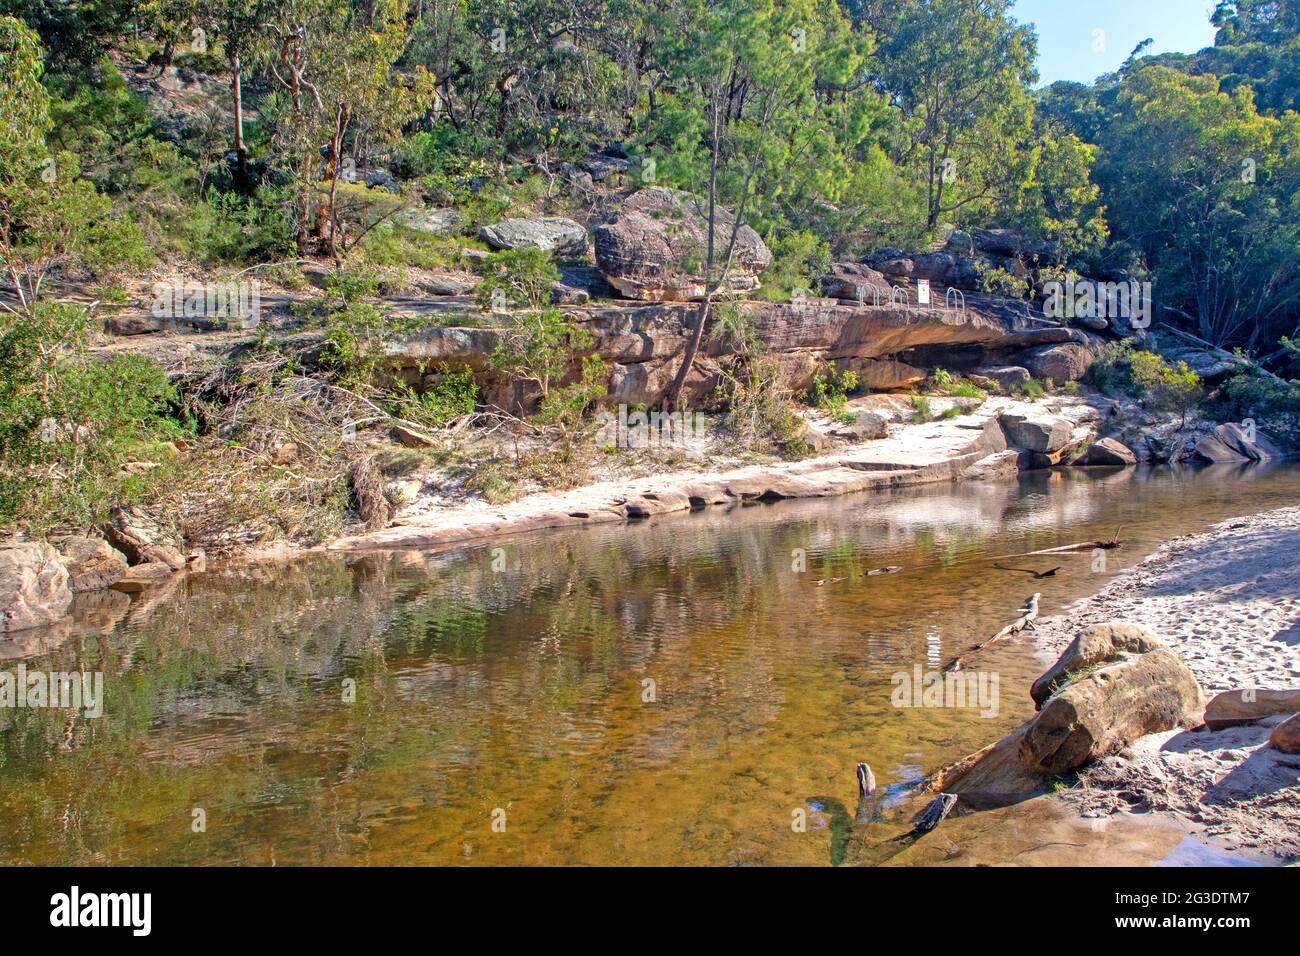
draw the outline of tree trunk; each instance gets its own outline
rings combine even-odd
[[[696,358],[701,343],[711,304],[711,292],[701,302],[696,314],[690,338],[683,354],[682,362],[665,397],[665,410],[670,412],[678,410],[680,395]]]
[[[233,143],[235,155],[234,177],[236,190],[242,193],[248,192],[250,188],[248,169],[248,158],[243,129],[242,82],[242,67],[240,55],[236,50],[232,55],[232,91],[234,120]]]

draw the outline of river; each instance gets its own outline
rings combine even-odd
[[[78,624],[0,644],[0,669],[103,672],[104,714],[94,719],[49,709],[0,709],[0,862],[7,864],[832,864],[840,862],[856,797],[855,764],[868,760],[882,786],[899,788],[950,759],[989,743],[1031,714],[1027,685],[1045,667],[1029,636],[988,650],[977,666],[997,682],[998,696],[973,707],[895,707],[893,675],[931,669],[1010,622],[1030,593],[1041,590],[1044,615],[1088,593],[1169,538],[1230,517],[1300,502],[1300,468],[1203,469],[1027,472],[1018,483],[945,485],[824,500],[718,508],[624,525],[517,536],[437,552],[313,558],[293,565],[195,575],[163,602],[82,607]],[[1006,556],[1117,533],[1126,541],[1099,563],[1091,552],[1047,558]],[[1062,570],[1042,581],[994,566]]]

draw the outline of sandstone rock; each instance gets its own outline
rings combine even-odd
[[[562,282],[554,282],[551,286],[552,301],[558,305],[577,305],[586,304],[590,299],[590,295],[585,289],[568,285]]]
[[[905,388],[922,381],[928,377],[927,371],[904,362],[892,359],[859,359],[840,363],[843,369],[853,371],[857,374],[860,387],[870,390],[885,391]]]
[[[977,368],[971,376],[974,380],[978,376],[990,380],[1004,388],[1008,389],[1015,385],[1029,381],[1032,377],[1027,369],[1022,366],[994,366]]]
[[[1089,466],[1126,466],[1136,464],[1136,456],[1132,450],[1118,440],[1111,438],[1102,438],[1090,445],[1080,458],[1076,459],[1074,463],[1078,465]]]
[[[1300,712],[1274,727],[1268,740],[1274,748],[1284,753],[1291,754],[1300,754]]]
[[[579,164],[583,170],[587,172],[594,182],[603,182],[611,177],[619,176],[626,173],[630,168],[630,163],[626,158],[604,154],[597,154],[584,160]]]
[[[1037,414],[1033,415],[1005,413],[998,417],[1010,445],[1033,452],[1050,453],[1061,450],[1069,441],[1073,430],[1071,424],[1067,419],[1047,414]]]
[[[875,412],[867,411],[857,412],[857,419],[852,424],[839,425],[831,433],[837,437],[844,438],[854,441],[862,441],[875,440],[888,437],[889,433],[888,423],[885,418]]]
[[[1072,676],[1097,664],[1117,658],[1122,653],[1140,654],[1167,646],[1155,633],[1139,625],[1119,621],[1090,625],[1064,651],[1053,666],[1036,680],[1031,687],[1030,696],[1039,707]]]
[[[822,278],[822,290],[825,295],[842,301],[867,305],[889,303],[892,287],[883,274],[863,263],[842,262],[833,264],[829,273]]]
[[[128,567],[126,557],[104,539],[79,536],[71,536],[57,541],[57,546],[69,575],[68,587],[74,593],[105,589],[126,574]]]
[[[0,633],[19,630],[53,623],[63,618],[72,602],[72,593],[68,584],[68,573],[54,548],[44,542],[14,542],[0,545]]]
[[[1072,341],[1058,344],[1043,346],[1032,350],[1022,357],[1022,363],[1030,372],[1034,378],[1050,380],[1058,384],[1079,380],[1087,373],[1095,358],[1093,352],[1084,345]]]
[[[962,474],[962,479],[976,481],[997,481],[1015,479],[1023,468],[1022,459],[1025,453],[1017,449],[1006,449],[1006,450],[989,455],[967,467]]]
[[[111,589],[128,594],[138,594],[151,587],[163,584],[171,580],[178,571],[165,563],[158,561],[149,561],[132,566],[123,577],[111,585]]]
[[[561,217],[543,217],[535,219],[511,218],[482,228],[479,235],[494,248],[503,250],[533,247],[567,258],[579,258],[587,254],[587,232],[585,228],[573,220]]]
[[[1300,712],[1300,688],[1274,690],[1251,688],[1221,692],[1210,701],[1206,708],[1204,717],[1206,725],[1214,730],[1250,724],[1271,716]]]
[[[1020,234],[1014,230],[999,228],[987,229],[975,228],[970,231],[970,237],[977,249],[981,251],[1003,256],[1015,256],[1020,252],[1022,241]]]
[[[438,442],[435,437],[395,423],[390,430],[390,434],[393,439],[404,446],[412,448],[425,448],[436,447]]]
[[[611,285],[628,298],[647,300],[696,300],[706,293],[703,271],[707,243],[707,202],[688,193],[659,186],[638,191],[626,199],[613,220],[595,229],[596,263]],[[759,288],[758,276],[772,262],[771,252],[755,231],[742,224],[737,234],[731,272],[724,292],[745,293]],[[732,212],[718,206],[715,212],[715,239],[724,249],[730,238],[735,222]]]
[[[1206,435],[1195,444],[1195,455],[1210,462],[1259,461],[1285,457],[1285,453],[1263,433],[1256,431],[1253,436],[1245,429],[1235,423],[1218,424],[1210,435]]]
[[[423,488],[423,482],[418,479],[400,479],[387,482],[385,490],[391,500],[396,503],[399,508],[410,504],[416,500]]]
[[[1173,653],[1161,647],[1148,652],[1103,665],[1049,698],[1028,728],[1020,745],[1021,758],[1029,768],[1042,773],[1063,773],[1117,751],[1142,735],[1199,724],[1204,703],[1201,690],[1189,668]]]
[[[467,295],[473,292],[479,284],[478,276],[467,275],[442,275],[423,277],[416,280],[417,287],[433,295]]]

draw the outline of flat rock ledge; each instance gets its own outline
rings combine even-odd
[[[963,478],[972,465],[1009,448],[999,420],[1001,413],[1023,411],[1027,404],[1006,398],[991,398],[976,410],[960,418],[910,426],[888,438],[804,460],[743,467],[720,473],[676,472],[640,479],[595,484],[558,494],[536,494],[500,507],[486,506],[470,511],[462,507],[397,523],[383,530],[342,538],[327,545],[327,550],[349,552],[377,549],[428,548],[533,531],[627,521],[720,505],[750,504],[784,499],[823,498],[867,491],[883,491]]]

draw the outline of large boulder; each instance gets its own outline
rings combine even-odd
[[[1276,726],[1270,734],[1269,742],[1275,749],[1288,754],[1300,754],[1300,713],[1297,713]]]
[[[1101,663],[1114,659],[1122,653],[1143,654],[1166,645],[1155,633],[1142,626],[1125,622],[1108,622],[1089,626],[1069,645],[1054,665],[1032,684],[1030,694],[1039,709],[1049,697],[1067,683],[1070,677]]]
[[[1018,449],[1007,449],[989,455],[973,463],[963,470],[962,475],[963,480],[980,481],[1004,481],[1016,478],[1021,470],[1026,470],[1028,466],[1024,452]]]
[[[1195,446],[1195,452],[1198,457],[1211,462],[1227,462],[1260,461],[1284,457],[1284,452],[1266,436],[1256,430],[1253,434],[1236,423],[1225,423],[1217,426],[1212,433],[1201,438]]]
[[[928,371],[896,359],[852,359],[841,363],[844,369],[853,371],[857,374],[859,386],[867,390],[887,391],[905,388],[925,380],[928,376]]]
[[[1248,688],[1221,692],[1210,701],[1205,710],[1204,719],[1207,726],[1213,730],[1218,730],[1255,723],[1263,718],[1300,712],[1300,688],[1284,689],[1264,689]]]
[[[871,411],[860,411],[853,422],[837,426],[831,433],[837,437],[855,441],[877,440],[888,437],[889,433],[888,421],[883,416]]]
[[[50,624],[64,617],[72,602],[72,592],[68,585],[68,573],[54,548],[44,542],[15,542],[0,545],[0,633]]]
[[[69,575],[69,588],[74,593],[102,590],[107,588],[126,574],[128,567],[126,556],[103,539],[80,536],[70,536],[57,541],[58,549]]]
[[[1079,458],[1073,464],[1087,466],[1123,466],[1136,465],[1136,454],[1124,444],[1113,438],[1102,438],[1090,445]]]
[[[464,218],[458,211],[448,208],[433,208],[421,207],[408,210],[402,218],[402,224],[410,229],[431,235],[440,236],[453,235],[459,233],[464,223]]]
[[[978,384],[990,383],[1009,390],[1014,386],[1023,384],[1032,378],[1028,370],[1021,366],[990,366],[978,368],[968,376]]]
[[[998,418],[1010,445],[1029,451],[1051,454],[1064,448],[1071,439],[1073,428],[1071,422],[1064,418],[1044,413],[1034,414],[1004,413]]]
[[[826,296],[843,301],[868,305],[889,303],[893,287],[882,273],[863,263],[841,262],[833,264],[830,271],[821,279],[822,291]]]
[[[1042,346],[1031,350],[1020,357],[1019,364],[1024,365],[1035,378],[1042,380],[1048,379],[1058,384],[1080,380],[1086,375],[1095,358],[1094,352],[1086,346],[1075,342],[1066,342]]]
[[[1201,689],[1190,669],[1170,649],[1158,648],[1137,655],[1121,654],[1118,659],[1085,674],[1047,700],[1021,740],[1020,756],[1028,767],[1042,773],[1062,773],[1116,752],[1146,734],[1199,725],[1204,705]]]
[[[519,218],[505,219],[481,229],[481,238],[497,250],[508,250],[529,247],[538,248],[565,258],[581,258],[587,254],[587,231],[583,226],[571,219],[560,217],[542,217],[533,219]]]
[[[687,301],[701,299],[706,293],[704,270],[708,231],[708,209],[706,201],[682,191],[658,187],[640,190],[627,198],[612,221],[595,228],[595,261],[609,283],[627,298],[652,301]],[[759,276],[772,260],[771,252],[758,234],[743,224],[738,228],[730,273],[723,293],[747,293],[759,288]],[[715,247],[719,262],[724,257],[736,222],[732,214],[720,205],[715,210]]]

